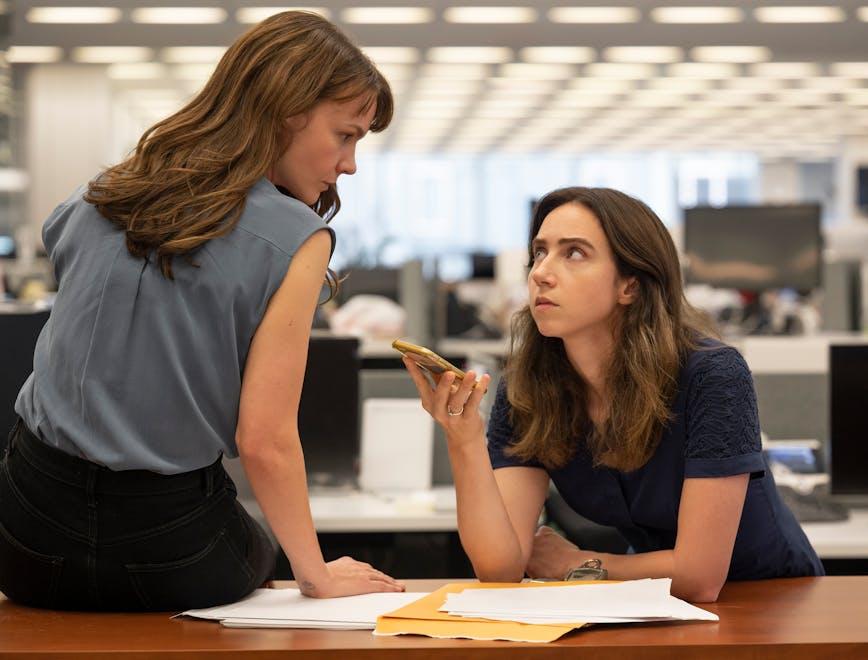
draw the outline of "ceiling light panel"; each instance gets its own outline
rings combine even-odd
[[[10,46],[6,53],[6,60],[10,63],[53,63],[61,60],[63,56],[63,50],[55,46]]]
[[[863,6],[858,8],[857,15],[860,20],[864,22],[868,22],[868,6]]]
[[[503,47],[436,47],[428,50],[428,59],[435,63],[470,63],[493,64],[505,63],[513,59],[512,49]]]
[[[111,64],[108,68],[107,73],[109,78],[115,80],[152,80],[168,78],[166,67],[162,64],[151,62],[142,62],[138,63],[129,63]]]
[[[571,81],[570,86],[571,89],[581,89],[589,92],[616,93],[625,92],[634,89],[635,84],[632,80],[623,78],[577,78]]]
[[[754,16],[759,22],[770,23],[827,23],[842,22],[847,18],[842,8],[834,6],[765,6],[754,8]]]
[[[830,71],[833,75],[840,76],[848,76],[858,78],[868,78],[868,61],[863,62],[844,62],[834,63],[830,65]]]
[[[588,23],[601,24],[610,23],[614,24],[621,23],[634,23],[640,21],[640,13],[637,8],[624,6],[602,6],[576,7],[567,6],[551,8],[547,14],[550,21],[558,23]]]
[[[322,7],[307,7],[301,6],[299,7],[245,7],[238,9],[235,15],[237,22],[244,24],[253,24],[258,23],[278,13],[291,10],[306,11],[318,14],[327,19],[331,19],[331,11]]]
[[[666,73],[671,76],[675,76],[687,78],[723,79],[739,75],[740,69],[739,65],[726,63],[709,63],[686,62],[668,65],[666,68]]]
[[[227,17],[227,11],[219,7],[142,7],[131,10],[131,18],[133,22],[145,24],[216,24],[224,22]]]
[[[610,62],[633,63],[671,63],[680,61],[683,57],[683,50],[677,47],[661,46],[622,46],[605,48],[603,54],[604,59]]]
[[[544,47],[528,47],[520,49],[519,54],[520,59],[526,62],[543,64],[556,63],[585,63],[593,61],[595,57],[595,52],[593,48],[583,47]]]
[[[104,46],[102,47],[81,47],[72,49],[72,60],[81,63],[101,63],[105,64],[143,62],[153,59],[153,49],[142,47],[114,46]]]
[[[121,9],[114,7],[73,6],[65,7],[42,6],[30,8],[25,15],[25,21],[32,23],[79,24],[108,24],[118,22],[121,18]]]
[[[654,64],[640,63],[593,63],[584,67],[584,75],[608,78],[635,79],[642,79],[653,77],[657,74],[657,68]]]
[[[501,66],[499,70],[500,75],[508,78],[548,80],[560,80],[572,77],[575,72],[575,68],[567,64],[542,64],[520,63],[508,63]]]
[[[420,55],[418,48],[408,47],[363,47],[362,50],[371,60],[377,64],[413,64],[419,61]]]
[[[707,46],[693,48],[690,52],[692,59],[699,62],[718,63],[746,63],[763,62],[772,58],[770,49],[760,46]]]
[[[428,7],[352,7],[341,11],[341,18],[344,22],[358,24],[420,24],[432,22],[434,18],[434,11]]]
[[[682,7],[670,6],[668,7],[658,7],[653,9],[650,14],[653,21],[660,23],[683,24],[712,24],[737,23],[744,20],[744,11],[738,7],[722,6],[688,6]]]
[[[750,70],[753,75],[775,78],[801,78],[819,75],[820,67],[816,63],[806,62],[766,62],[751,66]]]
[[[667,77],[668,78],[658,78],[652,79],[647,82],[647,88],[651,90],[666,91],[688,93],[694,93],[708,90],[713,85],[709,79],[693,78]]]
[[[447,8],[443,11],[443,17],[447,22],[456,23],[485,24],[509,24],[532,23],[536,21],[538,17],[536,10],[530,7],[514,6],[456,6]]]
[[[197,63],[191,64],[179,64],[172,67],[172,73],[173,77],[179,80],[193,81],[202,83],[210,77],[215,69],[215,64]]]
[[[184,64],[191,63],[216,65],[226,51],[226,47],[182,46],[180,47],[171,47],[162,49],[161,55],[164,62],[176,64]]]

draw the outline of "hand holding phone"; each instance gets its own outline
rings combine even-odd
[[[438,377],[448,371],[455,373],[457,380],[463,380],[465,376],[464,372],[434,352],[427,348],[397,339],[392,342],[392,347],[411,359],[415,362],[422,368],[431,374]]]

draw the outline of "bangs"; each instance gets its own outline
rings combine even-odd
[[[370,126],[370,131],[376,133],[385,130],[391,122],[394,110],[394,102],[390,86],[381,73],[371,66],[369,75],[355,78],[345,84],[334,98],[335,101],[346,102],[358,99],[365,99],[359,114],[363,114],[375,105],[375,113]]]

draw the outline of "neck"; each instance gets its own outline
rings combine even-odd
[[[614,340],[611,330],[607,327],[598,327],[563,339],[565,351],[571,365],[582,378],[588,387],[589,405],[594,408],[600,408],[607,400],[606,377],[614,345]]]

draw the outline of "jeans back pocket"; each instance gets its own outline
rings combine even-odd
[[[0,590],[12,601],[29,606],[48,608],[54,607],[63,565],[63,557],[49,555],[37,552],[27,547],[19,541],[0,522]]]
[[[151,611],[174,611],[214,606],[234,602],[249,594],[256,585],[252,584],[254,575],[248,562],[234,546],[224,529],[201,550],[190,556],[168,562],[127,564],[126,568],[133,587],[141,602],[143,609]]]

